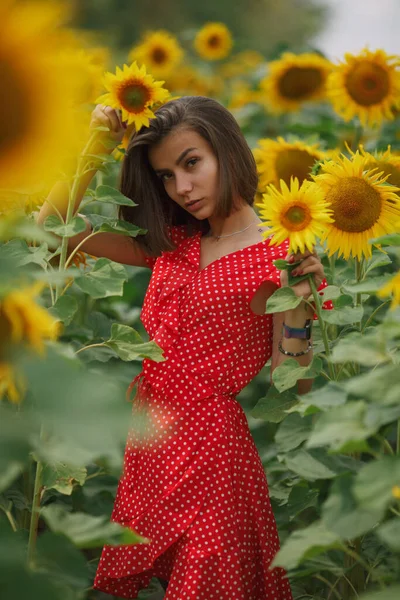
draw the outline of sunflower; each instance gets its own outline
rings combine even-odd
[[[129,124],[134,123],[137,131],[143,126],[149,126],[149,119],[155,116],[151,109],[155,105],[165,102],[169,96],[169,91],[162,87],[164,82],[160,81],[155,81],[151,75],[146,73],[146,68],[143,64],[140,69],[135,61],[131,66],[123,65],[122,71],[118,66],[115,74],[109,72],[105,74],[104,83],[108,92],[97,99],[98,102],[108,105],[116,109],[120,109],[122,113],[122,119]]]
[[[183,55],[183,51],[177,39],[168,32],[163,30],[147,32],[142,42],[131,49],[129,53],[128,57],[131,62],[136,61],[144,64],[150,73],[156,78],[165,78],[178,66],[182,59]]]
[[[377,293],[378,297],[383,298],[392,295],[392,299],[390,307],[393,311],[396,307],[400,305],[400,271],[384,285]]]
[[[364,48],[359,55],[345,54],[345,60],[334,68],[327,82],[327,94],[336,112],[347,122],[357,116],[362,125],[378,126],[385,119],[393,119],[395,109],[400,107],[400,72],[398,68],[400,61],[399,57],[387,55],[382,49],[372,52]]]
[[[25,344],[39,354],[43,354],[44,348],[43,339],[55,340],[58,336],[60,332],[60,323],[44,308],[36,303],[35,299],[40,293],[44,285],[42,282],[37,282],[29,287],[11,291],[5,297],[0,300],[0,355],[2,355],[9,349],[10,345],[17,344]]]
[[[298,55],[291,53],[284,53],[281,59],[269,63],[269,75],[260,81],[260,88],[264,95],[266,107],[272,112],[281,113],[292,111],[297,111],[304,102],[324,100],[326,93],[325,85],[332,66],[328,60],[315,53],[306,53]]]
[[[268,184],[273,184],[279,189],[281,179],[288,185],[292,177],[296,177],[301,183],[307,179],[311,180],[311,171],[315,162],[324,158],[324,153],[320,149],[318,144],[308,145],[300,141],[295,141],[291,142],[285,141],[282,137],[278,137],[277,140],[269,139],[260,139],[258,142],[260,148],[254,149],[253,153],[257,164],[257,168],[259,176],[259,189],[262,193]]]
[[[282,179],[280,190],[270,184],[263,196],[263,201],[256,204],[260,209],[260,217],[270,229],[262,234],[266,237],[272,235],[272,243],[278,245],[289,239],[289,252],[304,252],[306,247],[311,253],[316,243],[316,239],[322,235],[328,223],[332,222],[329,206],[322,193],[313,182],[305,181],[300,185],[297,178],[292,178],[290,182],[290,189]]]
[[[197,34],[194,41],[194,46],[196,51],[200,57],[206,60],[218,60],[226,58],[229,54],[233,45],[232,37],[228,28],[222,23],[210,22],[200,29]]]
[[[368,153],[362,147],[360,151],[363,155],[368,157],[369,159],[366,166],[367,169],[372,169],[377,168],[384,176],[388,176],[387,181],[390,184],[400,188],[400,156],[392,154],[390,145],[386,151],[373,154]]]
[[[66,76],[58,67],[57,59],[62,38],[62,30],[57,29],[61,17],[59,7],[43,2],[6,2],[0,9],[0,18],[2,25],[2,34],[0,38],[0,68],[2,88],[7,91],[0,95],[0,177],[1,187],[11,189],[15,187],[35,185],[58,172],[63,166],[62,160],[75,136],[71,106],[74,102],[73,93],[81,79],[81,69],[70,70]],[[60,153],[60,139],[64,151]]]
[[[372,251],[367,240],[396,231],[396,224],[400,218],[400,200],[397,194],[400,188],[386,184],[387,176],[383,177],[376,169],[366,170],[369,158],[361,155],[359,150],[348,158],[343,155],[338,155],[333,159],[325,160],[322,164],[318,175],[312,177],[322,191],[326,199],[332,206],[334,222],[328,228],[321,241],[327,241],[329,257],[335,252],[347,259],[351,255],[360,259],[363,255],[370,258]]]

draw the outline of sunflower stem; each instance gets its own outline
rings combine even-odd
[[[42,479],[43,465],[39,460],[36,465],[36,469],[32,507],[27,554],[27,561],[29,566],[33,566],[35,554],[39,520],[40,514],[40,505],[42,486]],[[42,437],[43,432],[41,434]]]
[[[90,148],[98,135],[98,131],[93,131],[90,136],[88,142],[79,156],[76,171],[74,175],[73,182],[69,195],[67,211],[64,223],[69,224],[73,217],[75,205],[79,188],[80,179],[87,162],[86,154],[88,154]],[[68,248],[68,239],[65,235],[62,239],[59,266],[60,273],[65,270],[66,259]],[[62,284],[58,283],[56,287],[56,301],[61,293]]]
[[[88,240],[102,232],[93,232],[90,234],[81,241],[74,249],[71,253],[65,264],[65,268],[68,268],[74,257],[80,249],[82,245],[88,241]]]
[[[327,333],[326,327],[322,317],[322,306],[318,292],[312,275],[309,278],[310,285],[314,299],[315,309],[318,319],[325,351],[326,357],[328,363],[328,367],[331,379],[335,380],[335,372],[334,367],[330,360],[330,355],[331,355]]]
[[[400,419],[398,419],[397,424],[397,433],[396,448],[396,452],[399,456],[400,452]]]
[[[362,260],[356,257],[355,260],[355,275],[356,283],[360,283],[362,280],[362,272],[363,268]],[[355,305],[356,307],[360,305],[361,303],[361,293],[357,292],[355,296]]]
[[[353,151],[356,152],[359,148],[360,143],[362,139],[363,133],[364,132],[363,127],[359,122],[355,127],[355,135],[354,137],[352,147],[353,145]]]

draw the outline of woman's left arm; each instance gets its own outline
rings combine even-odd
[[[305,353],[312,340],[282,336],[283,324],[290,328],[303,329],[309,320],[313,323],[314,309],[303,300],[297,308],[280,313],[275,313],[274,318],[272,355],[271,360],[271,376],[274,369],[289,358],[293,358],[302,366],[308,366],[312,360],[313,354],[312,349]],[[302,254],[289,255],[285,258],[290,262],[301,262],[292,274],[296,275],[307,274],[313,274],[315,284],[318,289],[324,278],[324,270],[320,260],[316,253],[306,252]],[[304,280],[291,287],[296,295],[304,299],[307,299],[313,294],[308,280]],[[297,394],[304,394],[310,391],[313,383],[313,379],[305,379],[297,381]],[[287,271],[281,271],[281,287],[288,285]],[[298,356],[292,356],[283,352],[284,351],[294,354],[302,353]]]

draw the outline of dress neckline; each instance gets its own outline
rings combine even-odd
[[[268,237],[257,242],[244,247],[224,255],[207,264],[204,268],[200,268],[201,248],[201,239],[203,235],[203,232],[199,232],[196,236],[197,250],[196,255],[197,260],[198,274],[199,274],[205,271],[212,266],[227,258],[241,253],[256,247],[269,241],[270,238]]]

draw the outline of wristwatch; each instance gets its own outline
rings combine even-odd
[[[282,333],[284,338],[291,338],[304,339],[309,340],[311,337],[312,321],[311,319],[307,319],[303,328],[296,328],[288,326],[283,322],[283,329]]]

